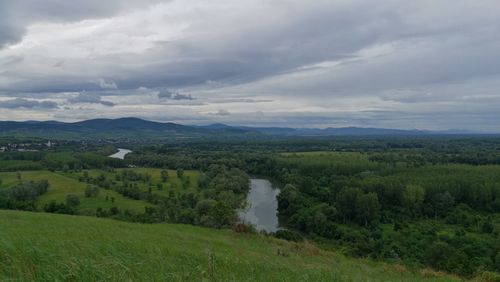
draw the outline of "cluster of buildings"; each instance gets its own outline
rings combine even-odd
[[[46,148],[52,148],[57,144],[49,140],[47,143],[7,143],[9,144],[0,145],[0,152],[13,151],[21,152],[38,151],[41,149]]]

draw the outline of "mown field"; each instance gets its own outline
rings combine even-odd
[[[241,234],[228,230],[220,230],[174,224],[138,224],[88,217],[12,211],[0,211],[0,280],[31,281],[459,281],[454,277],[427,270],[413,272],[400,266],[377,263],[369,260],[352,259],[330,252],[320,250],[307,243],[293,243],[259,235]]]

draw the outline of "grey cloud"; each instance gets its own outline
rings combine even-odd
[[[182,100],[194,100],[194,98],[189,94],[183,94],[178,92],[174,92],[169,90],[163,90],[158,93],[158,98],[163,99]]]
[[[172,97],[173,93],[171,91],[167,90],[163,90],[158,93],[158,98],[163,99],[167,99]]]
[[[171,98],[174,100],[193,100],[193,98],[190,94],[186,94],[177,93],[173,94]]]
[[[75,97],[71,98],[67,100],[69,103],[76,104],[81,103],[96,104],[100,104],[106,106],[111,107],[115,105],[113,102],[107,101],[103,101],[98,93],[93,93],[81,92]]]
[[[230,98],[228,99],[216,99],[209,102],[212,103],[219,104],[230,103],[267,103],[275,101],[271,99],[263,99],[243,98]]]
[[[435,101],[439,99],[443,99],[443,97],[439,96],[427,91],[411,90],[395,90],[381,96],[382,99],[388,101],[392,101],[406,103],[417,103],[422,102]]]
[[[13,56],[7,56],[6,58],[0,59],[0,66],[7,67],[7,66],[21,62],[24,60],[24,56],[22,55],[15,55]],[[0,36],[1,38],[1,33]]]
[[[266,123],[277,121],[296,123],[325,124],[338,122],[323,108],[341,111],[346,124],[351,123],[377,125],[432,127],[437,123],[432,114],[450,110],[449,115],[457,118],[442,124],[455,127],[474,126],[461,112],[474,105],[476,126],[482,126],[483,112],[498,101],[500,82],[500,19],[498,15],[500,6],[496,0],[474,1],[408,1],[380,0],[376,5],[364,0],[342,1],[327,0],[307,1],[267,1],[258,5],[252,0],[232,1],[219,0],[210,6],[189,0],[162,3],[156,6],[148,6],[152,1],[91,1],[36,0],[0,1],[0,45],[20,41],[27,27],[36,22],[55,23],[78,23],[38,30],[38,36],[51,38],[42,47],[0,50],[0,64],[6,63],[0,75],[0,91],[19,94],[13,97],[37,97],[37,93],[86,91],[90,97],[70,98],[74,102],[111,105],[92,92],[104,92],[108,95],[136,95],[140,86],[144,88],[150,106],[162,99],[161,105],[188,102],[193,99],[211,104],[224,103],[253,103],[250,110],[267,112],[261,121]],[[53,28],[83,31],[82,36],[50,35]],[[238,109],[231,108],[231,117],[246,123],[259,117],[239,115]],[[362,112],[365,108],[376,109],[387,113],[387,119]],[[94,27],[92,22],[79,20],[108,18]],[[418,123],[412,124],[411,119],[399,118],[416,114]],[[216,111],[213,106],[208,105],[198,113]],[[375,105],[367,105],[367,101],[376,101]],[[142,105],[135,105],[139,114]],[[305,115],[308,110],[313,117]]]
[[[56,102],[50,101],[43,101],[31,100],[20,98],[17,98],[8,100],[2,101],[0,101],[0,108],[13,109],[23,108],[30,109],[53,109],[58,108],[58,104]]]
[[[29,25],[40,21],[47,22],[74,22],[86,19],[93,19],[113,16],[122,12],[148,6],[154,3],[165,2],[160,0],[109,0],[105,1],[93,0],[75,0],[71,1],[59,0],[46,0],[42,1],[34,0],[17,0],[13,1],[7,0],[0,0],[0,48],[8,44],[16,43],[22,39]]]
[[[386,58],[380,64],[360,61],[347,67],[343,74],[328,73],[327,85],[322,82],[312,91],[324,93],[331,90],[358,88],[360,84],[365,92],[367,87],[397,87],[467,78],[473,75],[496,73],[498,69],[497,65],[489,61],[499,44],[486,34],[478,34],[474,31],[493,25],[491,12],[484,12],[485,17],[477,22],[464,20],[451,24],[432,13],[440,8],[443,4],[401,4],[391,1],[382,2],[373,9],[360,9],[363,1],[355,1],[349,4],[332,1],[318,1],[306,5],[297,3],[283,4],[269,4],[266,9],[253,7],[246,2],[231,16],[210,18],[217,11],[210,9],[185,31],[189,37],[166,44],[160,43],[143,54],[128,54],[100,58],[99,63],[111,68],[118,62],[123,62],[115,80],[126,88],[136,88],[142,85],[153,87],[177,86],[181,87],[215,81],[221,86],[251,82],[260,79],[290,72],[297,68],[325,61],[352,59],[356,52],[375,45],[393,42],[418,40],[435,44],[435,39],[446,38],[451,40],[432,46],[427,52],[425,44],[421,53],[403,52],[404,57]],[[247,20],[255,14],[262,14],[261,19],[248,25],[229,27],[226,23],[239,16]],[[490,49],[483,55],[478,51],[459,48],[480,40],[484,41],[482,47]],[[39,88],[50,76],[46,79],[25,81],[15,86]],[[470,8],[462,3],[445,14],[456,15]],[[469,60],[463,60],[464,52],[477,55]],[[176,54],[176,60],[162,59],[166,54]],[[422,24],[420,20],[432,20],[432,25]],[[281,9],[278,16],[270,12],[274,9]],[[204,28],[207,24],[217,27],[209,30]],[[73,62],[73,64],[89,64],[89,62]],[[355,79],[361,79],[363,83],[355,83]],[[93,90],[87,85],[81,89]],[[480,15],[476,7],[472,12]],[[77,86],[69,84],[69,88]]]

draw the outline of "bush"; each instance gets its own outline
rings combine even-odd
[[[74,209],[63,203],[56,203],[55,201],[51,201],[51,202],[45,205],[43,209],[45,210],[43,211],[50,213],[69,214],[73,214],[75,213]]]
[[[500,274],[498,273],[487,271],[485,271],[478,276],[474,278],[474,281],[487,282],[500,282]]]
[[[303,237],[298,233],[294,231],[285,229],[284,230],[280,230],[276,231],[275,236],[275,237],[289,241],[299,242],[303,241]]]
[[[85,190],[85,197],[97,197],[98,193],[99,193],[99,189],[98,188],[94,186],[88,185]]]
[[[70,194],[66,196],[66,205],[73,208],[74,207],[78,206],[80,204],[80,200],[79,197],[73,194]]]
[[[237,233],[249,233],[253,234],[257,232],[255,227],[253,225],[249,224],[242,223],[238,223],[233,226],[233,231]]]

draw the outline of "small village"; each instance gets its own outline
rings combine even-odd
[[[45,143],[36,142],[30,143],[14,143],[0,144],[0,153],[3,152],[11,151],[22,152],[30,152],[39,151],[43,149],[50,149],[56,146],[57,143],[53,142],[49,140]]]

